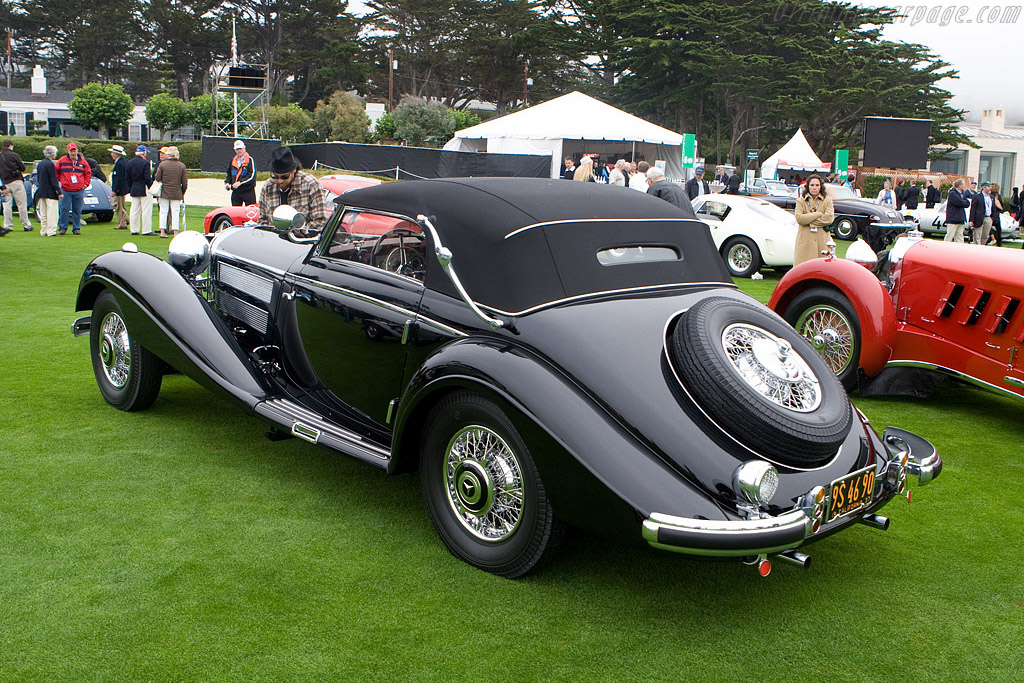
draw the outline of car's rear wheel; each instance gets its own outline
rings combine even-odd
[[[762,265],[762,259],[758,247],[751,239],[741,236],[735,236],[726,241],[722,248],[722,255],[731,276],[736,277],[749,277],[754,273],[759,271]]]
[[[218,233],[233,226],[233,223],[230,217],[222,215],[214,219],[214,220],[211,224],[210,233]]]
[[[858,234],[858,227],[856,223],[852,218],[846,217],[841,217],[835,221],[833,230],[835,235],[839,238],[844,240],[851,241],[855,240]]]
[[[564,526],[555,516],[527,446],[517,430],[499,406],[484,397],[468,392],[459,392],[445,397],[431,411],[420,457],[421,489],[433,524],[443,542],[453,555],[480,569],[509,578],[518,578],[539,567],[553,556],[564,533]]]
[[[97,211],[93,213],[93,217],[96,222],[106,223],[113,221],[114,211]]]
[[[798,467],[819,467],[833,457],[849,431],[852,418],[848,397],[824,360],[790,327],[774,315],[752,304],[725,297],[710,297],[697,303],[680,317],[670,340],[669,352],[687,391],[716,425],[748,448],[780,464]]]
[[[93,369],[101,394],[110,405],[123,411],[141,411],[151,406],[158,395],[162,381],[163,365],[161,361],[141,345],[130,333],[117,300],[110,291],[104,291],[97,298],[92,311],[90,334],[90,347]]]
[[[850,390],[856,387],[861,343],[859,319],[852,305],[844,295],[828,287],[817,287],[805,291],[796,296],[785,312],[784,318],[802,335],[806,338],[825,360],[845,387]]]

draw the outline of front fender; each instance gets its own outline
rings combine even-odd
[[[797,265],[783,276],[774,290],[768,304],[777,313],[784,317],[787,309],[797,295],[812,287],[829,286],[841,292],[851,303],[859,319],[861,340],[860,366],[868,377],[878,374],[890,359],[895,344],[896,328],[895,308],[890,294],[873,273],[863,266],[848,260],[837,258],[818,258]]]
[[[556,514],[570,523],[589,527],[628,506],[628,515],[618,514],[619,529],[625,515],[636,538],[639,520],[656,511],[674,510],[679,516],[725,519],[725,515],[706,494],[663,461],[618,422],[588,393],[544,359],[526,349],[499,340],[468,338],[447,345],[427,359],[411,379],[400,406],[396,421],[393,468],[408,467],[426,413],[445,392],[463,388],[499,397],[519,414],[521,431],[536,430],[540,438],[526,436]]]
[[[102,290],[110,290],[117,300],[133,337],[146,348],[177,370],[215,392],[241,402],[249,409],[268,395],[267,383],[255,370],[227,327],[204,298],[169,264],[150,254],[135,252],[111,252],[95,258],[85,270],[80,283],[75,311],[90,310]]]

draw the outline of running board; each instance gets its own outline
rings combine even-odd
[[[381,468],[387,468],[391,456],[390,451],[370,442],[361,436],[326,420],[312,411],[288,399],[270,399],[257,404],[254,410],[255,414],[273,423],[292,435],[315,444],[319,444]]]

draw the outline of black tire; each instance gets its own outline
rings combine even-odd
[[[443,542],[453,555],[482,570],[509,578],[518,578],[542,566],[555,554],[564,534],[564,526],[555,516],[528,448],[509,418],[495,403],[475,393],[459,392],[444,397],[430,412],[420,455],[421,490],[432,522]],[[475,453],[488,456],[482,460],[469,457]],[[502,474],[504,486],[493,476]]]
[[[832,231],[837,238],[848,241],[854,241],[859,233],[858,225],[854,219],[846,216],[841,216],[835,220],[832,227]]]
[[[758,247],[751,239],[743,236],[735,236],[728,239],[722,246],[721,253],[724,261],[731,276],[748,278],[762,268],[762,259]]]
[[[102,223],[107,223],[112,221],[114,216],[114,211],[97,211],[92,214],[95,221]]]
[[[822,356],[844,386],[849,390],[856,388],[861,348],[861,338],[858,315],[845,295],[830,287],[816,287],[805,291],[796,296],[787,308],[783,316]]]
[[[234,225],[230,217],[225,215],[222,215],[215,218],[211,224],[210,230],[210,234],[218,233]]]
[[[90,335],[90,348],[94,372],[101,394],[110,405],[123,411],[141,411],[151,406],[159,393],[163,372],[163,363],[134,339],[127,327],[120,307],[112,293],[106,290],[97,297],[92,313]]]
[[[777,463],[797,467],[815,467],[831,460],[848,433],[852,420],[849,399],[831,370],[807,342],[780,319],[758,306],[726,297],[710,297],[697,303],[680,317],[670,341],[670,354],[689,393],[719,427],[748,448]],[[754,375],[745,378],[741,368]]]

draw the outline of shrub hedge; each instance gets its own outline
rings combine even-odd
[[[163,146],[172,144],[178,147],[181,162],[189,169],[201,169],[202,142],[198,141],[167,143],[156,141],[141,143],[113,140],[54,138],[43,136],[9,137],[14,142],[14,151],[19,154],[26,163],[43,158],[43,148],[49,144],[57,147],[59,156],[65,154],[67,144],[73,141],[77,143],[81,154],[87,157],[95,159],[101,164],[110,163],[109,148],[114,144],[119,144],[124,147],[128,156],[132,156],[139,144],[158,149]]]

